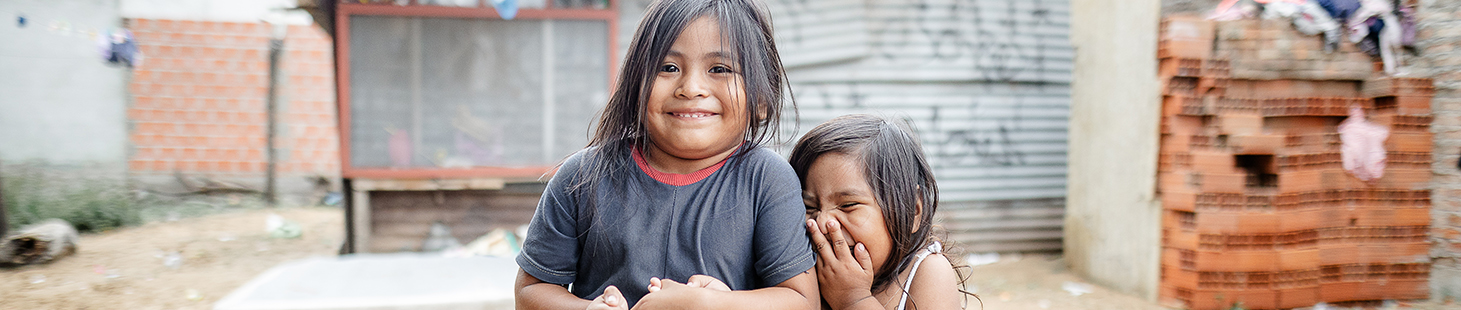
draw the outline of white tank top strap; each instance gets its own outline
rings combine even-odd
[[[902,296],[898,305],[897,310],[904,310],[909,294],[908,294],[916,274],[921,263],[928,255],[941,252],[942,247],[940,243],[934,240],[928,247],[921,249],[915,253],[916,258],[913,264],[910,268],[909,275],[905,281],[902,292]]]

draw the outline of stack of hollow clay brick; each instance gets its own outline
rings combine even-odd
[[[1435,92],[1429,79],[1376,77],[1373,61],[1348,44],[1332,54],[1323,53],[1320,38],[1301,36],[1286,23],[1259,21],[1212,22],[1190,17],[1171,17],[1162,22],[1158,56],[1163,95],[1158,184],[1164,207],[1160,300],[1166,305],[1194,309],[1227,309],[1238,304],[1247,309],[1276,309],[1314,306],[1318,302],[1337,304],[1427,298],[1429,270],[1427,235],[1430,203],[1428,184],[1431,172],[1430,96]],[[1370,121],[1391,130],[1385,143],[1386,163],[1383,178],[1364,182],[1343,169],[1339,127],[1351,107],[1363,107]]]

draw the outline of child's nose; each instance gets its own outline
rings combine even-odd
[[[823,212],[819,212],[817,216],[816,221],[818,224],[820,229],[825,231],[829,222],[836,220],[831,211],[825,211]]]
[[[683,99],[687,99],[708,97],[710,91],[705,87],[706,83],[702,74],[687,74],[682,82],[676,90],[676,95]]]

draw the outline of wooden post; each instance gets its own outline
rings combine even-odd
[[[0,237],[5,237],[8,233],[8,218],[6,214],[7,209],[4,202],[3,185],[3,163],[0,163]]]
[[[276,174],[277,158],[276,149],[277,103],[279,64],[283,41],[277,36],[269,42],[269,80],[266,109],[267,124],[266,129],[266,156],[267,160],[266,173],[266,182],[264,194],[264,199],[268,205],[273,206],[277,203],[276,183],[277,178]]]

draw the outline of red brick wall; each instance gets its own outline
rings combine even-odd
[[[282,58],[281,73],[286,77],[280,90],[282,95],[279,113],[282,137],[277,144],[282,161],[278,168],[284,174],[335,175],[340,171],[334,93],[334,76],[332,40],[318,26],[289,26],[284,46],[286,52]]]
[[[270,26],[265,24],[143,19],[127,20],[128,28],[133,31],[145,61],[133,70],[129,96],[130,146],[129,171],[135,175],[165,175],[179,172],[224,177],[245,177],[262,176],[266,168],[266,105],[268,81],[268,50]],[[279,135],[276,144],[279,156],[278,169],[281,175],[336,175],[338,167],[330,39],[315,26],[291,26],[289,30],[281,65],[278,111]]]

